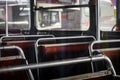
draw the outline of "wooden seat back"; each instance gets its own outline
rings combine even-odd
[[[23,36],[6,36],[1,38],[2,43],[3,45],[1,46],[7,46],[5,45],[9,46],[13,45],[18,46],[22,48],[27,59],[29,63],[35,63],[35,54],[34,45],[37,39],[42,38],[53,37],[53,35],[25,35]],[[13,53],[14,55],[14,50]]]
[[[28,70],[24,70],[20,71],[16,71],[6,72],[0,73],[0,79],[3,80],[31,80]],[[11,55],[11,57],[7,58],[7,60],[3,59],[5,60],[0,60],[0,68],[7,67],[17,66],[21,65],[25,65],[26,64],[24,59],[20,59],[18,58],[14,59]]]
[[[120,40],[119,39],[117,40],[106,40],[100,41],[96,41],[91,44],[92,45],[91,48],[92,50],[90,51],[95,51],[96,50],[109,57],[113,64],[117,74],[120,74],[120,68],[119,64],[120,60]]]
[[[20,48],[16,46],[3,46],[5,47],[0,47],[0,51],[3,50],[5,50],[1,53],[5,54],[7,54],[5,56],[1,56],[0,61],[0,68],[10,67],[23,65],[27,65],[28,63],[21,48]],[[31,72],[31,70],[24,70],[20,71],[16,71],[6,72],[8,71],[4,72],[0,72],[0,79],[3,80],[34,80],[33,76]],[[13,52],[17,54],[15,55],[10,55],[11,53],[9,53],[10,52],[6,50],[12,50],[16,52]],[[8,54],[9,54],[8,56],[7,53]]]
[[[65,37],[49,38],[43,39],[45,38],[40,39],[37,43],[39,44],[37,45],[38,51],[38,56],[39,62],[46,62],[60,60],[76,58],[81,57],[89,56],[89,51],[88,47],[91,42],[94,41],[94,38],[88,37],[88,39],[84,37],[81,37],[83,38],[76,36],[78,37]],[[70,76],[74,75],[81,74],[88,72],[91,72],[91,65],[88,61],[88,63],[77,64],[71,65],[67,65],[55,67],[50,68],[40,69],[40,78],[44,79],[48,79],[61,77]],[[47,76],[49,77],[44,77]]]
[[[20,47],[20,49],[21,47],[24,52],[25,56],[28,61],[29,65],[30,64],[36,63],[35,50],[35,49],[34,45],[37,39],[41,38],[54,37],[53,35],[26,35],[22,36],[6,36],[1,38],[2,44],[2,46],[6,46],[6,45],[8,46],[15,45]],[[4,56],[11,55],[16,55],[15,51],[13,49],[12,51],[10,50],[8,51],[6,51],[7,55],[6,53],[5,55],[5,51],[1,51],[4,52],[2,55]],[[35,69],[33,70],[32,71],[32,72],[35,78],[37,79],[37,73]]]

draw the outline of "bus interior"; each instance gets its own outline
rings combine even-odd
[[[0,79],[3,80],[119,80],[120,78],[120,32],[120,0],[0,0]]]

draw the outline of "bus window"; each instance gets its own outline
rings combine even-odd
[[[102,31],[112,31],[113,26],[115,25],[115,21],[114,10],[114,6],[113,6],[111,1],[109,0],[101,0],[100,3],[100,9],[99,13],[100,11],[99,19],[100,23],[99,21],[99,26]]]
[[[75,8],[64,8],[66,9],[62,8],[58,9],[40,10],[38,11],[36,13],[36,24],[37,24],[36,26],[38,30],[80,30],[78,31],[83,30],[88,30],[89,28],[89,7],[87,10],[84,8],[86,7],[77,7]],[[51,3],[53,2],[47,3],[43,2],[45,3],[38,1],[37,3],[37,7],[48,7],[63,6],[67,5],[67,6],[75,4],[74,5],[84,4],[88,4],[88,0],[79,0],[81,1],[77,0],[78,1],[72,0],[68,1],[66,0],[62,1],[64,0],[58,0],[57,4],[56,5],[53,1],[54,4]],[[85,11],[86,14],[84,14],[84,9],[87,11]]]
[[[55,10],[59,13],[58,16],[59,14],[59,19],[57,16],[57,18],[59,22],[58,24],[57,22],[57,26],[56,23],[52,24],[53,25],[49,24],[45,24],[47,25],[46,28],[43,28],[44,25],[38,25],[43,22],[39,22],[40,20],[36,20],[37,22],[37,28],[38,30],[42,30],[45,29],[45,30],[49,29],[50,31],[50,29],[54,30],[52,29],[57,30],[83,30],[85,31],[89,29],[90,23],[90,18],[89,14],[90,16],[89,8],[87,7],[82,7],[80,8],[71,8],[59,10],[60,9]],[[113,26],[115,25],[114,8],[112,4],[111,0],[100,0],[99,19],[100,23],[99,21],[99,26],[102,31],[112,31]],[[67,1],[68,0],[55,0],[57,1],[56,5],[54,1],[52,2],[45,3],[37,2],[37,6],[40,7],[50,7],[59,6],[70,5],[77,4],[75,5],[82,4],[88,4],[88,1],[90,0],[79,0],[75,1],[71,0]],[[42,13],[38,13],[38,15],[36,17],[41,14]],[[44,19],[42,17],[41,17],[41,19]],[[49,16],[52,17],[52,15]],[[48,10],[51,11],[53,10]],[[53,3],[55,4],[52,4]],[[66,3],[68,4],[65,4]],[[41,20],[42,21],[44,20]]]
[[[4,27],[5,27],[5,9],[2,7],[0,7],[0,29]]]
[[[29,0],[4,0],[0,1],[0,3],[3,3],[1,4],[0,4],[0,19],[1,19],[5,22],[0,24],[8,24],[8,29],[15,29],[26,30],[30,29],[30,23],[29,25],[30,19],[30,5]],[[1,29],[5,29],[6,26],[5,25],[1,27],[0,26]],[[4,10],[1,11],[2,8]],[[1,15],[2,13],[2,17]]]
[[[100,4],[99,15],[99,24],[100,30],[105,31],[112,31],[112,29],[115,24],[115,20],[114,17],[115,19],[114,14],[114,8],[111,1],[109,0],[100,0]],[[86,25],[86,27],[81,27],[81,30],[87,30],[89,27],[89,22],[90,24],[89,20],[90,22],[89,17],[89,8],[85,7],[87,8],[83,8],[82,11],[81,25]]]
[[[81,19],[81,30],[88,30],[90,25],[90,13],[89,15],[90,11],[89,13],[89,8],[85,7],[86,8],[82,8],[82,11],[81,16],[82,14]]]

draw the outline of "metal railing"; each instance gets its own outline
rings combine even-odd
[[[28,66],[28,61],[27,61],[23,51],[20,47],[16,46],[3,46],[5,47],[0,47],[0,50],[5,50],[3,51],[7,50],[11,50],[16,49],[18,52],[21,58],[25,60],[25,61]],[[28,69],[28,70],[31,80],[34,80],[34,78],[30,69]]]
[[[64,39],[68,40],[68,45],[69,44],[71,44],[71,42],[69,42],[69,40],[74,39],[78,40],[78,41],[77,42],[82,43],[87,42],[91,43],[91,42],[96,40],[94,36],[72,36],[68,37],[60,37],[46,38],[41,38],[36,41],[35,46],[36,58],[36,62],[39,63],[38,54],[39,54],[38,51],[38,46],[43,44],[39,44],[40,41],[44,41],[49,40],[47,41],[52,40],[64,40]],[[77,39],[89,39],[91,40],[83,41],[79,40]],[[57,44],[55,45],[61,45],[59,44],[55,43]],[[91,67],[93,65],[91,62]],[[38,70],[38,75],[39,73],[39,68]],[[76,42],[72,42],[75,43],[76,43]],[[65,44],[64,42],[63,44]],[[47,44],[47,43],[46,42],[46,44]]]
[[[91,52],[90,54],[92,55],[88,57],[80,57],[72,59],[67,59],[60,61],[55,61],[49,62],[39,63],[26,65],[18,66],[4,68],[0,68],[0,73],[4,72],[13,71],[17,71],[29,69],[30,71],[30,69],[43,68],[51,67],[65,65],[73,64],[80,63],[91,62],[95,62],[99,61],[104,60],[108,63],[109,67],[111,70],[113,74],[113,76],[117,76],[114,68],[111,61],[107,56],[103,55],[98,56],[94,55],[93,56]],[[96,42],[97,44],[97,41],[94,41],[90,46],[91,51],[90,52],[96,51],[94,49],[93,51],[93,46]],[[36,46],[39,46],[37,45],[39,41],[40,40],[45,40],[43,39],[38,39],[36,43]],[[1,47],[0,49],[5,49],[5,48]],[[18,48],[19,49],[18,47],[14,46],[14,48]],[[10,48],[8,47],[6,47],[6,49],[8,49]],[[20,49],[19,51],[22,53],[22,52]],[[63,39],[61,38],[56,38],[59,39]],[[45,38],[48,39],[50,38]],[[70,38],[72,38],[71,36]],[[116,41],[118,41],[117,39]],[[105,42],[107,42],[106,40]],[[112,40],[111,42],[113,42]]]
[[[96,41],[92,42],[90,46],[89,45],[89,50],[92,52],[102,50],[100,51],[105,51],[110,50],[108,51],[113,50],[120,50],[120,47],[110,47],[102,49],[98,48],[100,49],[94,49],[93,45],[94,46],[96,44],[100,44],[109,43],[107,44],[113,43],[117,43],[115,42],[120,43],[120,39],[115,39],[117,40],[106,40]]]
[[[44,37],[48,37],[46,36],[51,37],[49,36],[54,37],[54,35],[17,35],[15,36],[4,36],[0,38],[1,43],[5,38],[34,38],[39,37],[37,38],[41,37],[40,38]]]
[[[32,64],[20,66],[11,67],[7,68],[9,67],[5,68],[1,68],[0,70],[0,74],[2,72],[14,71],[18,71],[28,69],[43,68],[51,67],[63,65],[67,65],[71,64],[80,63],[91,62],[91,60],[94,61],[99,61],[103,60],[107,61],[111,70],[113,74],[113,76],[116,76],[116,73],[110,59],[106,56],[102,55],[103,56],[99,56],[87,57],[83,57],[72,59],[59,61],[47,62],[35,64]]]
[[[107,40],[95,41],[90,44],[89,49],[90,52],[92,56],[94,55],[92,53],[95,51],[101,52],[104,51],[111,51],[120,50],[120,47],[119,46],[115,47],[114,46],[112,47],[110,46],[102,48],[99,47],[101,44],[111,44],[109,43],[113,44],[116,43],[120,43],[120,39],[116,39],[118,40]],[[109,61],[113,69],[112,69],[115,74],[114,75],[114,76],[119,77],[120,77],[120,75],[117,75],[115,70],[111,61]],[[98,47],[96,50],[96,48],[97,46],[94,45],[98,45]],[[109,60],[110,60],[110,59],[109,58]]]

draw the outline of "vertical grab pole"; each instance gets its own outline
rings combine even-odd
[[[100,40],[100,28],[99,23],[100,19],[99,21],[100,9],[100,0],[96,0],[96,37],[99,42]]]
[[[8,36],[8,4],[7,0],[6,1],[6,36]]]
[[[93,35],[98,39],[97,37],[99,37],[97,36],[97,13],[96,12],[97,12],[97,7],[96,6],[97,4],[96,3],[97,3],[97,0],[89,0],[89,4],[92,5],[90,9],[90,18],[93,18],[90,21],[92,21],[92,22],[90,22],[91,24],[90,26],[92,26],[92,27],[90,27],[91,28],[91,30],[94,30],[94,34]],[[92,55],[91,51],[90,51],[91,49],[89,49],[89,55],[91,57],[91,62],[90,62],[91,63],[91,69],[93,74],[94,73],[94,64],[93,63],[92,57],[93,55]],[[95,29],[92,28],[93,27],[93,25],[95,26]],[[94,12],[94,15],[91,13]],[[94,6],[93,5],[94,5]],[[94,23],[94,24],[93,24]]]
[[[30,4],[31,10],[31,30],[30,34],[36,34],[36,27],[35,29],[36,23],[36,13],[35,9],[37,6],[37,0],[30,0],[30,2],[31,6]],[[37,68],[37,80],[41,80],[40,79],[39,75],[40,76],[39,68]],[[36,61],[37,65],[38,63],[38,59],[37,57]],[[37,47],[35,45],[35,51]],[[37,56],[38,58],[38,55],[36,55]],[[33,21],[33,22],[32,23],[32,21]],[[34,30],[34,31],[33,32],[33,30]]]

